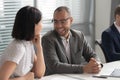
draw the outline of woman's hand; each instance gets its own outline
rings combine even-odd
[[[34,80],[34,73],[32,72],[31,72],[27,73],[27,74],[23,76],[24,80]]]
[[[36,51],[35,50],[36,54],[34,60],[34,65],[32,69],[33,73],[34,71],[35,77],[40,78],[44,75],[45,71],[45,64],[44,60],[42,47],[41,42],[41,35],[36,35],[33,40],[33,44],[35,45]]]
[[[39,34],[37,35],[35,35],[34,39],[32,41],[36,48],[39,48],[37,47],[41,46],[41,35]]]

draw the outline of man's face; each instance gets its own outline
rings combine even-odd
[[[70,17],[68,13],[65,11],[59,11],[61,12],[56,11],[54,14],[54,19],[53,20],[54,24],[54,28],[58,33],[61,37],[62,36],[66,37],[67,36],[70,29],[70,27],[72,23],[72,17]]]
[[[120,15],[116,15],[116,23],[119,27],[120,25]]]

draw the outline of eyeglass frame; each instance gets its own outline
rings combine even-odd
[[[70,17],[67,18],[59,20],[53,19],[52,18],[52,22],[55,24],[58,24],[60,21],[61,24],[65,24],[66,23],[69,18],[70,20]]]

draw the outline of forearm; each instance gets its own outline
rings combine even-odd
[[[12,78],[8,80],[27,80],[23,78],[25,77],[19,77],[17,78]]]
[[[13,77],[11,78],[1,74],[2,76],[1,78],[0,76],[0,80],[34,80],[34,73],[32,72],[28,72],[26,75],[18,77]]]
[[[14,78],[6,79],[0,79],[3,80],[28,80],[23,77],[16,77],[18,78]]]
[[[34,80],[34,73],[33,72],[28,72],[26,75],[19,77],[7,79],[10,80]]]
[[[36,53],[37,59],[35,65],[35,76],[39,78],[43,76],[45,72],[45,64],[43,54],[42,46],[41,45],[37,47],[37,49]]]
[[[52,65],[50,66],[51,65],[47,66],[50,67],[50,68],[53,74],[54,73],[83,73],[83,65],[78,64],[74,64],[62,63],[57,63]]]

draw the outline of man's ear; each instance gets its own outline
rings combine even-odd
[[[73,23],[73,17],[70,17],[71,23]]]

